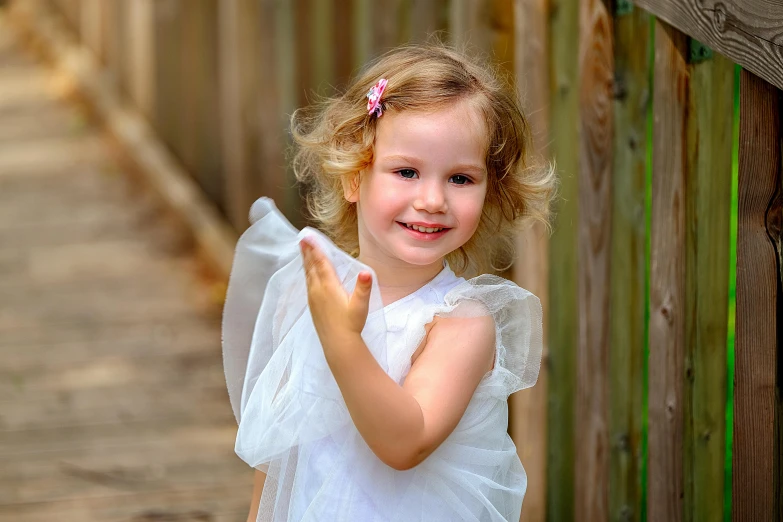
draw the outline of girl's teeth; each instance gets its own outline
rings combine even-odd
[[[436,232],[442,230],[442,228],[427,228],[414,225],[406,224],[407,227],[421,232],[430,233]]]

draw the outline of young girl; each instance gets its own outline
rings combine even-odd
[[[310,115],[294,114],[292,127],[297,149],[294,165],[297,178],[310,186],[309,209],[326,234],[308,227],[298,232],[266,197],[258,200],[250,211],[251,226],[239,240],[224,311],[224,363],[231,401],[239,426],[235,450],[257,473],[250,521],[390,522],[517,521],[526,487],[526,476],[507,430],[507,396],[536,382],[542,347],[542,312],[538,298],[506,279],[486,274],[466,280],[462,274],[487,272],[493,260],[508,255],[520,221],[536,219],[546,223],[555,180],[551,170],[526,167],[528,128],[512,92],[486,67],[443,45],[396,48],[371,64],[343,95],[327,101]]]

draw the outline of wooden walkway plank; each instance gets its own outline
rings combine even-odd
[[[220,347],[220,287],[196,260],[180,226],[143,187],[122,171],[105,137],[87,122],[81,112],[64,104],[56,78],[21,55],[0,12],[0,64],[14,63],[10,68],[0,67],[0,114],[0,521],[29,522],[56,520],[67,522],[237,521],[246,518],[253,472],[232,453],[237,429],[225,388]]]

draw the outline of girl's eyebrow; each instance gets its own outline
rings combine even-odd
[[[454,171],[470,172],[476,174],[482,175],[486,173],[486,168],[482,166],[474,164],[460,164],[453,167]],[[384,156],[380,159],[383,161],[402,161],[411,164],[416,164],[421,162],[417,158],[401,155],[392,155],[388,156]]]

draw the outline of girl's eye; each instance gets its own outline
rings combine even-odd
[[[401,176],[406,179],[411,179],[416,175],[416,171],[412,169],[402,169],[397,171],[397,173]]]
[[[453,179],[455,184],[460,185],[462,185],[470,183],[471,181],[470,179],[463,175],[456,175],[451,178]]]

